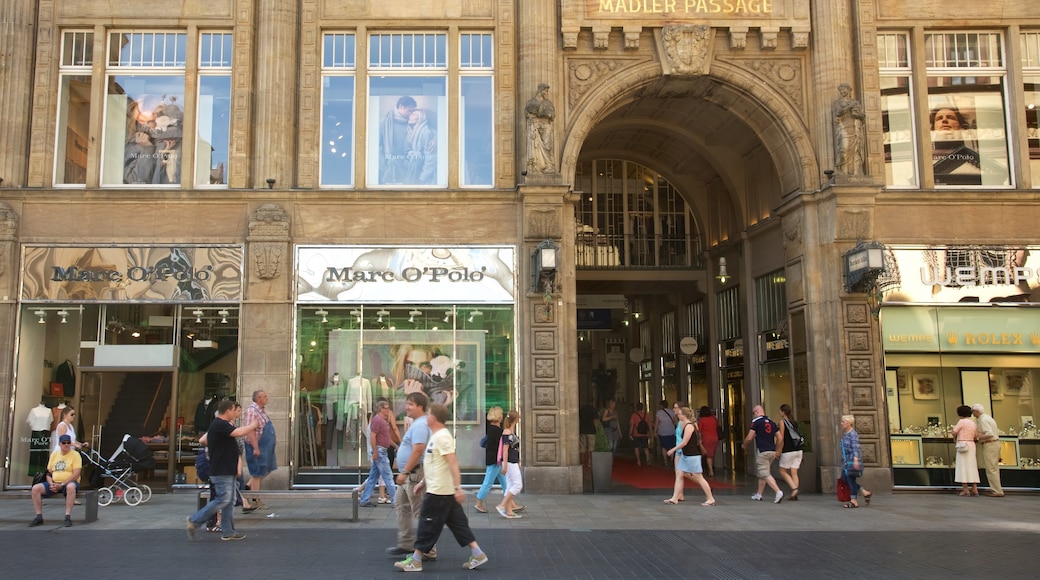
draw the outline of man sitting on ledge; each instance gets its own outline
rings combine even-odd
[[[42,499],[53,496],[58,493],[64,493],[66,502],[63,527],[71,527],[71,514],[79,487],[79,479],[82,469],[82,456],[73,448],[72,437],[66,434],[59,437],[59,448],[50,455],[45,481],[32,486],[32,501],[35,512],[35,516],[30,524],[30,528],[44,524],[42,513]]]

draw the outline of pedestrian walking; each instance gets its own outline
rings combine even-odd
[[[799,480],[798,473],[803,457],[803,451],[804,439],[800,434],[797,423],[793,416],[793,410],[791,406],[785,403],[780,406],[782,420],[779,426],[782,435],[781,440],[779,467],[781,476],[791,489],[789,496],[789,501],[797,501],[799,492]]]
[[[504,493],[507,488],[507,483],[499,461],[499,448],[501,443],[502,431],[503,409],[498,406],[493,406],[488,410],[484,442],[486,470],[482,484],[476,495],[477,500],[474,509],[481,513],[488,513],[484,501],[495,481],[498,480]]]
[[[784,496],[771,473],[771,464],[776,458],[777,445],[782,445],[778,425],[766,416],[762,405],[756,405],[753,409],[753,419],[749,430],[742,444],[745,449],[754,441],[757,450],[756,461],[756,474],[758,478],[758,490],[750,499],[761,502],[766,484],[775,492],[774,503],[780,504]]]
[[[502,471],[505,473],[507,485],[502,502],[495,507],[500,515],[509,519],[516,519],[523,517],[516,513],[525,509],[515,503],[515,498],[523,488],[520,464],[520,444],[519,439],[515,432],[516,427],[520,419],[519,413],[512,409],[504,419],[502,435],[499,450],[499,459]]]
[[[650,421],[646,413],[644,404],[640,402],[636,404],[636,410],[631,414],[629,424],[629,435],[633,442],[636,464],[638,466],[650,464],[649,444],[650,430]],[[641,452],[643,459],[641,463]]]
[[[405,414],[413,420],[407,428],[400,444],[397,458],[399,471],[395,481],[397,488],[394,505],[397,519],[397,545],[387,548],[386,552],[393,555],[404,555],[412,552],[416,539],[416,521],[419,517],[423,496],[416,491],[416,486],[424,477],[424,467],[423,462],[431,432],[428,426],[427,415],[428,398],[422,392],[412,391],[405,397]],[[435,546],[422,556],[429,561],[437,558]]]
[[[668,455],[677,457],[675,472],[675,483],[672,497],[663,502],[667,504],[676,505],[684,498],[683,493],[686,477],[688,477],[704,491],[706,499],[701,505],[707,507],[716,505],[710,486],[703,476],[702,459],[704,452],[694,413],[689,407],[681,407],[678,415],[682,437],[675,447],[667,451]]]
[[[842,476],[850,489],[851,500],[844,504],[844,508],[859,508],[858,498],[859,491],[863,491],[864,502],[869,506],[873,493],[860,486],[857,481],[863,472],[861,451],[858,434],[854,427],[855,419],[853,415],[844,415],[841,419],[841,425],[843,433],[840,445],[842,452]]]

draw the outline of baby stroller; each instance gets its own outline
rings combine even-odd
[[[109,459],[105,459],[100,453],[91,448],[85,456],[96,468],[91,482],[98,487],[98,504],[105,507],[114,501],[124,500],[131,507],[150,500],[152,493],[148,485],[136,483],[133,472],[154,469],[156,464],[152,452],[144,442],[126,433],[120,444]],[[104,478],[112,478],[112,485],[103,486]]]

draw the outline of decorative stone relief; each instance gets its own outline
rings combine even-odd
[[[263,240],[272,241],[289,241],[289,225],[290,221],[289,214],[280,206],[276,204],[264,204],[258,208],[249,221],[248,228],[250,241],[259,241]]]
[[[560,217],[558,209],[530,209],[527,215],[527,238],[539,240],[550,239],[558,239],[562,238],[562,229]]]
[[[876,435],[878,432],[876,424],[877,416],[872,413],[861,413],[859,414],[855,414],[855,430],[861,435]]]
[[[536,385],[534,389],[535,401],[535,407],[557,407],[557,390],[555,385]]]
[[[877,442],[873,442],[861,441],[861,452],[863,456],[863,463],[867,465],[876,464],[878,463]],[[857,431],[862,432],[858,428]]]
[[[860,387],[852,387],[852,405],[855,407],[874,407],[874,399],[873,394],[874,390],[872,386],[864,386]]]
[[[797,49],[806,49],[809,45],[809,30],[792,30],[792,48]]]
[[[279,274],[281,259],[285,244],[281,242],[252,242],[249,246],[249,251],[253,258],[256,275],[261,279],[268,280],[277,278]]]
[[[640,35],[642,30],[642,26],[626,26],[623,28],[624,38],[624,45],[625,49],[638,49],[640,44]]]
[[[534,362],[534,377],[540,379],[551,379],[556,378],[556,372],[555,359],[551,358],[536,358]]]
[[[593,45],[595,49],[608,49],[609,41],[610,26],[602,27],[595,26],[592,28],[594,41]]]
[[[868,322],[868,307],[864,304],[846,304],[846,319],[849,324],[864,324]]]
[[[730,48],[733,50],[744,50],[746,47],[746,39],[749,28],[747,27],[730,27],[729,31],[730,39]]]
[[[870,380],[873,375],[873,363],[871,359],[849,358],[849,373],[851,379],[866,380]]]
[[[19,221],[19,216],[15,210],[5,203],[0,202],[0,242],[14,241],[17,236]],[[7,263],[9,259],[7,248],[7,243],[0,246],[0,276],[3,276],[6,272]]]
[[[872,215],[869,210],[857,209],[855,210],[845,210],[841,212],[838,218],[838,237],[842,239],[853,240],[862,240],[867,239],[871,236],[872,228]]]
[[[868,332],[862,331],[850,331],[847,333],[848,349],[851,352],[870,352],[870,336]]]
[[[800,107],[803,106],[805,97],[802,84],[802,63],[796,59],[760,59],[740,60],[746,67],[757,75],[782,89],[780,92],[789,96],[791,102]]]
[[[558,446],[555,442],[545,441],[537,441],[535,444],[535,448],[536,462],[540,464],[554,464],[558,463]]]
[[[551,324],[555,322],[555,309],[551,308],[546,308],[540,303],[533,303],[534,305],[533,312],[534,322],[540,324]]]
[[[795,249],[801,246],[802,242],[802,218],[800,214],[793,214],[783,218],[782,223],[785,249]]]
[[[777,47],[779,28],[768,28],[764,27],[760,29],[761,39],[761,50],[775,50]]]
[[[537,413],[535,419],[536,433],[540,435],[557,435],[557,422],[555,414],[547,413]]]
[[[662,64],[663,74],[667,76],[697,76],[709,74],[714,34],[712,27],[708,25],[680,24],[667,24],[655,33],[662,57]]]
[[[538,331],[534,333],[534,347],[536,351],[550,351],[555,350],[555,336],[553,331]]]
[[[568,83],[569,87],[568,94],[568,102],[572,107],[578,103],[588,91],[599,85],[602,78],[612,74],[621,66],[620,62],[612,59],[596,60],[573,60],[568,62],[569,76]]]

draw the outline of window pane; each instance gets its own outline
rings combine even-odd
[[[230,68],[232,65],[232,34],[228,33],[207,33],[201,35],[200,44],[200,68]]]
[[[370,46],[369,63],[372,68],[446,68],[447,64],[446,55],[446,48],[447,38],[445,34],[377,34],[370,37]]]
[[[184,76],[132,75],[118,75],[109,77],[106,100],[104,145],[102,167],[102,183],[107,185],[120,184],[180,184],[182,160],[180,156],[182,137]]]
[[[93,49],[94,35],[90,32],[68,32],[64,34],[61,67],[77,66],[91,66],[93,63]]]
[[[1040,188],[1040,133],[1040,111],[1040,76],[1026,76],[1025,81],[1025,89],[1024,93],[1026,106],[1026,120],[1029,155],[1029,163],[1032,179],[1033,188]]]
[[[182,33],[114,33],[110,35],[109,60],[110,66],[180,67],[185,66],[186,34]]]
[[[323,81],[321,152],[321,186],[353,186],[354,164],[354,155],[353,151],[354,131],[355,79],[351,76],[328,76]]]
[[[369,80],[369,133],[378,132],[378,139],[369,138],[368,171],[370,185],[412,185],[447,186],[447,156],[438,154],[447,150],[447,106],[446,79],[442,77],[374,77]]]
[[[894,187],[917,187],[918,183],[916,168],[914,140],[915,135],[910,94],[909,77],[882,77],[882,114],[883,118],[886,185]]]
[[[196,168],[195,185],[226,185],[230,138],[231,78],[229,74],[219,76],[201,76],[199,82],[199,92],[196,155]]]
[[[355,36],[352,34],[325,34],[324,39],[323,62],[323,68],[353,68],[356,66],[355,55]]]
[[[492,77],[462,77],[461,83],[460,122],[462,135],[460,156],[462,163],[462,185],[475,185],[490,186],[493,182],[493,144],[494,127]]]
[[[463,68],[490,68],[493,66],[492,55],[492,38],[491,34],[462,34],[460,38],[460,66]]]
[[[85,184],[87,163],[90,108],[91,77],[65,75],[60,78],[59,112],[56,155],[55,184]]]
[[[1005,100],[1002,77],[930,77],[929,82],[929,123],[933,147],[932,162],[936,185],[962,186],[967,185],[1000,186],[1010,185],[1010,176],[1006,124]]]

